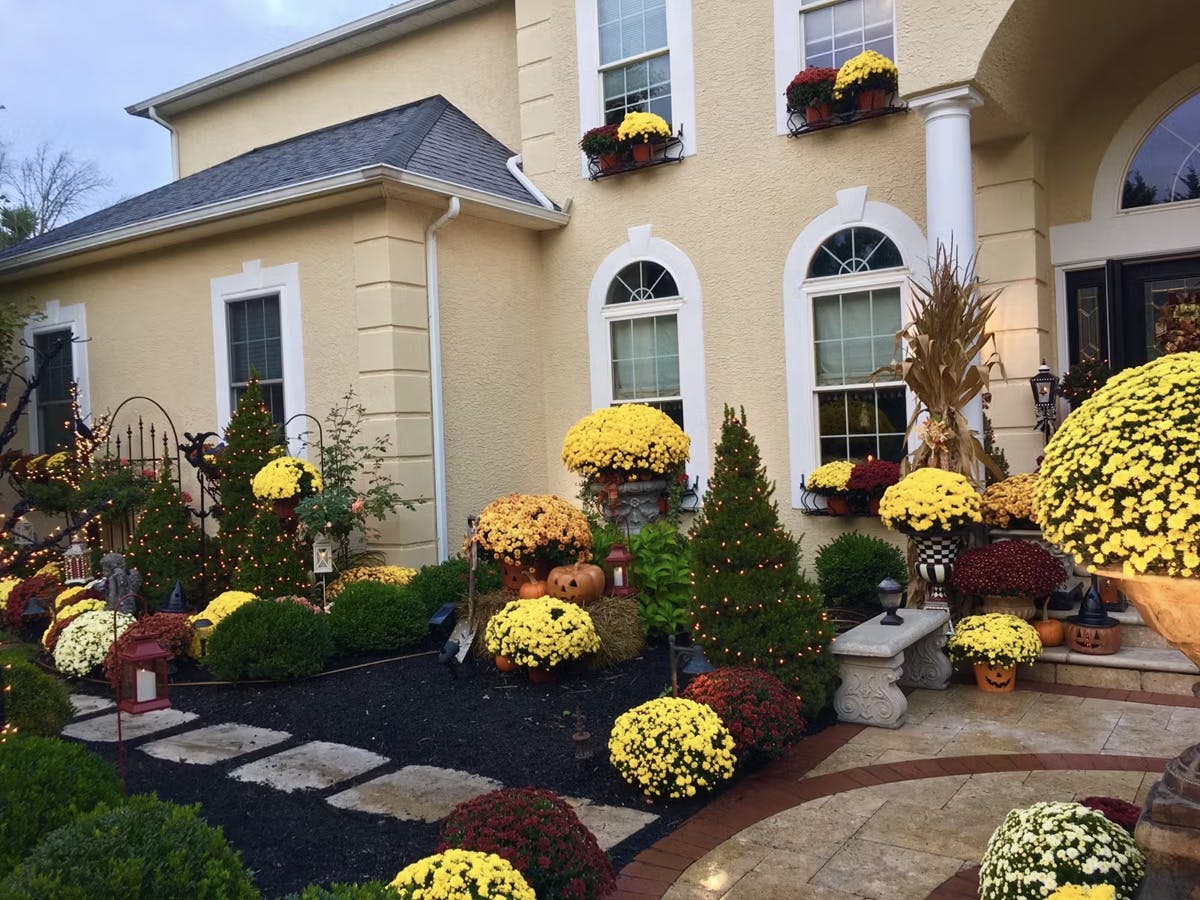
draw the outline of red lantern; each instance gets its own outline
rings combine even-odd
[[[636,592],[633,581],[632,568],[633,557],[623,543],[618,542],[613,544],[604,562],[604,566],[607,576],[608,592],[611,596],[622,597],[633,596]]]
[[[152,638],[146,638],[135,642],[132,648],[123,649],[119,654],[120,678],[118,689],[118,707],[120,711],[133,714],[138,714],[154,710],[167,708],[171,705],[168,696],[167,663],[171,655]]]

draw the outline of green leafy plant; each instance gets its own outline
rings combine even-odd
[[[0,885],[0,898],[54,897],[58,900],[107,900],[116,896],[128,900],[156,900],[167,897],[187,897],[199,900],[250,900],[261,896],[239,856],[227,843],[220,828],[210,826],[199,815],[199,805],[183,806],[159,800],[152,795],[139,795],[112,809],[101,808],[50,833]]]
[[[327,888],[316,885],[309,885],[300,892],[288,895],[284,900],[396,900],[398,894],[382,881],[370,881],[357,884],[332,884]]]
[[[11,664],[3,673],[4,683],[12,689],[5,700],[5,712],[8,722],[18,729],[19,733],[55,737],[72,717],[73,713],[67,688],[61,681],[44,673],[31,663],[17,662]]]
[[[325,615],[295,603],[251,602],[241,606],[228,615],[213,632],[208,644],[205,663],[212,673],[225,681],[255,678],[278,679],[305,676],[320,671],[334,651]]]
[[[630,537],[634,582],[638,589],[637,599],[645,635],[671,635],[686,630],[690,622],[692,558],[687,538],[668,522],[659,521],[647,525],[637,534]]]
[[[453,557],[440,564],[423,566],[409,583],[410,591],[421,600],[424,609],[429,616],[444,604],[461,602],[468,595],[469,561],[462,557]],[[496,564],[488,560],[480,559],[476,572],[476,594],[485,594],[500,590],[502,583]]]
[[[877,612],[878,604],[878,586],[885,578],[891,578],[903,585],[907,579],[907,566],[903,552],[887,541],[855,532],[846,532],[819,549],[815,562],[815,568],[821,592],[827,606],[836,606]]]
[[[330,628],[335,645],[340,652],[349,653],[399,649],[415,643],[425,636],[428,630],[428,617],[422,599],[413,593],[410,587],[366,581],[349,584],[339,593],[328,614]]]
[[[0,743],[0,876],[9,873],[46,834],[103,804],[113,805],[121,802],[121,785],[114,768],[79,744],[69,743],[54,738],[19,734]],[[26,896],[59,896],[54,894],[31,894]]]
[[[304,545],[295,541],[282,522],[269,505],[259,507],[242,536],[244,556],[237,561],[232,580],[233,589],[254,593],[261,597],[306,593],[308,589],[306,569],[307,552],[303,550]]]

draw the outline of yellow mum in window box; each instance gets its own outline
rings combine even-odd
[[[664,119],[656,114],[647,112],[628,112],[618,127],[618,139],[623,142],[636,143],[662,143],[670,139],[672,135],[670,127]]]
[[[600,642],[590,615],[576,604],[547,596],[541,598],[511,601],[489,620],[485,632],[485,643],[489,653],[502,656],[518,666],[547,669],[598,651]]]
[[[806,486],[812,491],[819,494],[828,495],[846,492],[854,464],[849,461],[833,461],[820,466],[811,473]]]
[[[855,97],[859,94],[871,90],[894,92],[898,85],[898,70],[893,61],[873,50],[866,50],[848,60],[840,67],[834,86],[834,97],[839,100],[845,97]]]
[[[310,496],[323,490],[323,481],[319,472],[311,463],[299,458],[284,455],[267,463],[253,478],[251,485],[255,498],[266,500],[283,500]]]
[[[623,404],[599,409],[575,423],[567,433],[562,448],[561,458],[569,470],[593,480],[640,480],[669,476],[677,473],[689,457],[690,439],[672,419],[660,410],[643,404]]]
[[[905,476],[899,483],[888,488],[880,499],[879,514],[884,525],[890,529],[916,535],[952,532],[971,524],[978,524],[982,520],[980,495],[963,475],[937,468],[921,468]]]

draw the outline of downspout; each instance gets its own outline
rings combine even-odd
[[[448,557],[448,522],[443,392],[442,387],[442,360],[440,330],[440,311],[437,242],[437,232],[460,214],[460,199],[452,195],[446,211],[427,228],[425,235],[429,349],[430,363],[435,511],[438,562],[444,562]]]
[[[180,177],[180,171],[178,137],[177,133],[167,121],[159,116],[154,106],[147,107],[147,116],[153,121],[168,130],[171,137],[172,178],[177,181]]]
[[[555,209],[554,205],[533,183],[523,171],[521,167],[522,159],[521,154],[516,154],[507,160],[506,165],[513,177],[546,209]]]

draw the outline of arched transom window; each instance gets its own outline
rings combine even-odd
[[[900,253],[894,242],[880,231],[866,227],[850,227],[837,232],[824,241],[813,256],[808,269],[808,278],[827,277],[902,267],[903,261]]]
[[[1178,105],[1159,121],[1140,145],[1125,175],[1121,208],[1128,209],[1200,199],[1200,94],[1195,94]]]
[[[640,260],[623,267],[608,287],[605,303],[605,318],[609,322],[613,403],[639,402],[659,408],[684,428],[680,373],[678,311],[680,299],[675,279],[667,269],[656,261]]]

